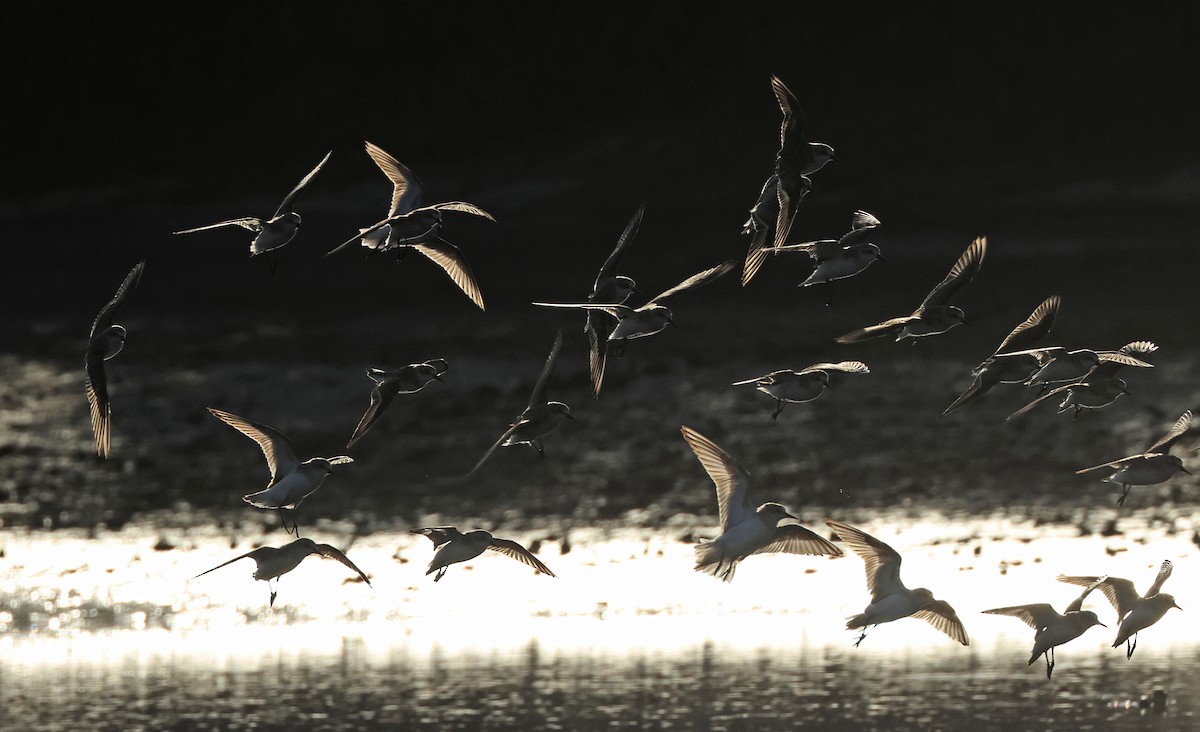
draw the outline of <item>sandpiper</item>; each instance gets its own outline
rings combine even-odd
[[[276,597],[279,577],[295,569],[306,557],[315,554],[323,558],[334,559],[354,571],[367,585],[371,586],[369,579],[345,554],[335,547],[325,544],[318,544],[307,538],[300,538],[282,547],[260,547],[230,560],[197,575],[193,579],[197,578],[245,558],[252,558],[256,564],[256,569],[252,576],[256,580],[267,581],[270,594],[269,606],[272,607]],[[270,584],[275,580],[275,585]]]
[[[775,246],[783,246],[790,230],[800,201],[811,187],[811,180],[806,176],[819,170],[836,157],[833,148],[824,143],[808,142],[804,136],[805,115],[796,98],[777,76],[772,76],[771,84],[783,117],[780,130],[780,148],[776,156],[775,171],[777,182],[778,211],[775,229]]]
[[[1135,353],[1142,354],[1154,352],[1158,347],[1150,341],[1138,341],[1126,345],[1116,351],[1094,352],[1096,362],[1081,378],[1045,392],[1007,418],[1009,420],[1028,412],[1044,401],[1061,396],[1058,413],[1073,409],[1073,417],[1077,418],[1083,409],[1100,409],[1111,404],[1122,395],[1128,394],[1127,383],[1115,375],[1128,365],[1147,369],[1153,366],[1131,354]],[[1079,353],[1070,351],[1067,356]],[[1060,355],[1055,361],[1063,359]],[[1039,378],[1036,373],[1033,378]]]
[[[427,569],[426,575],[436,572],[434,582],[439,581],[445,574],[449,565],[468,561],[479,556],[486,550],[494,551],[526,564],[542,574],[552,577],[556,576],[544,563],[523,546],[512,540],[495,538],[491,533],[483,530],[476,530],[463,533],[453,526],[412,529],[409,533],[423,535],[430,539],[436,548],[436,552]]]
[[[362,417],[346,446],[348,450],[359,440],[382,415],[398,394],[409,394],[418,392],[433,380],[440,380],[448,369],[448,363],[443,359],[433,359],[425,362],[404,366],[390,371],[376,368],[367,368],[367,375],[376,383],[371,394],[369,407]]]
[[[272,477],[266,489],[243,496],[243,500],[258,508],[279,510],[283,529],[298,536],[298,528],[293,514],[291,529],[287,524],[287,516],[308,496],[320,488],[325,478],[332,473],[332,466],[354,462],[349,456],[316,457],[300,462],[296,456],[289,439],[280,432],[269,426],[248,420],[228,412],[209,407],[209,411],[216,417],[256,442],[264,454]]]
[[[868,588],[871,593],[871,602],[863,612],[848,619],[846,629],[863,629],[855,644],[856,648],[865,639],[868,627],[910,616],[924,620],[959,643],[969,646],[969,638],[954,609],[947,602],[934,599],[931,591],[925,588],[908,589],[900,579],[901,556],[890,546],[854,527],[838,521],[826,520],[827,525],[864,560]]]
[[[960,257],[945,278],[929,293],[921,304],[912,314],[891,319],[879,324],[853,331],[837,338],[837,343],[852,343],[896,333],[896,342],[907,337],[916,338],[944,333],[955,326],[967,322],[963,310],[948,303],[954,296],[969,283],[981,268],[986,252],[987,244],[986,237],[978,237]]]
[[[240,226],[257,234],[250,246],[251,256],[267,253],[266,259],[273,274],[276,267],[273,251],[289,243],[298,233],[301,223],[301,217],[293,209],[297,197],[318,173],[331,156],[331,150],[292,190],[284,199],[272,217],[266,220],[255,217],[246,217],[222,221],[214,224],[173,232],[175,234],[188,234],[228,226]]]
[[[767,502],[754,509],[749,500],[749,475],[731,456],[712,441],[684,425],[680,431],[715,485],[722,533],[716,539],[698,544],[694,550],[696,563],[694,569],[721,579],[726,582],[732,581],[738,562],[753,554],[780,553],[840,556],[841,550],[824,538],[799,524],[798,519],[779,503]]]
[[[870,369],[863,363],[858,361],[844,361],[837,363],[820,363],[812,365],[798,372],[786,369],[774,371],[762,376],[732,383],[734,386],[753,385],[760,391],[774,398],[777,404],[771,419],[776,419],[787,403],[801,403],[811,401],[820,396],[829,385],[845,374],[868,374]]]
[[[1118,507],[1122,506],[1132,485],[1153,485],[1166,482],[1180,472],[1191,474],[1184,466],[1181,457],[1169,454],[1175,442],[1190,429],[1192,414],[1189,409],[1180,416],[1168,433],[1147,448],[1145,452],[1076,471],[1079,474],[1105,469],[1110,469],[1114,471],[1102,481],[1120,485],[1123,491],[1117,502]]]
[[[1047,679],[1050,679],[1055,665],[1054,648],[1075,639],[1094,626],[1106,627],[1092,610],[1082,610],[1082,603],[1091,591],[1100,585],[1103,579],[1099,579],[1094,583],[1088,585],[1080,596],[1067,606],[1061,615],[1050,604],[1040,603],[984,610],[983,613],[1015,617],[1035,629],[1035,642],[1027,665],[1032,665],[1041,655],[1045,659]]]
[[[858,209],[852,216],[852,229],[837,239],[826,239],[767,248],[769,253],[804,252],[810,256],[815,266],[814,270],[800,286],[806,287],[818,284],[829,284],[836,280],[848,278],[864,271],[872,262],[884,260],[878,247],[868,240],[882,224],[874,215]],[[832,302],[832,287],[827,287],[826,307]]]
[[[113,322],[116,312],[140,279],[145,262],[141,261],[129,272],[113,297],[98,313],[92,325],[85,355],[85,388],[88,399],[92,430],[98,457],[107,459],[110,453],[111,431],[111,405],[108,392],[104,362],[116,356],[122,349],[127,337],[127,328]]]
[[[619,238],[616,245],[602,266],[595,280],[591,294],[587,297],[587,303],[595,305],[621,305],[636,291],[636,283],[632,278],[614,273],[621,257],[635,239],[643,218],[645,206],[640,205]],[[586,318],[584,330],[589,342],[589,370],[593,397],[598,398],[602,384],[607,355],[607,339],[610,333],[609,322],[589,309],[585,312]]]

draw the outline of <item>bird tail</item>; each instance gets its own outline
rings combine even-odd
[[[266,508],[270,509],[279,508],[279,506],[270,504],[265,501],[265,494],[267,494],[270,489],[265,489],[261,491],[244,495],[243,500],[251,505],[260,508]]]
[[[738,559],[725,558],[721,547],[717,542],[704,542],[695,546],[694,551],[696,561],[695,570],[718,578],[725,582],[732,582]]]
[[[861,613],[856,615],[848,617],[846,628],[849,630],[854,630],[864,628],[870,624],[865,613]]]

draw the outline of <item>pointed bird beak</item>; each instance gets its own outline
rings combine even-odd
[[[1099,622],[1097,622],[1097,626],[1098,625],[1101,627],[1107,628],[1108,627],[1106,624]]]
[[[1177,609],[1183,610],[1184,609],[1174,603],[1172,603],[1172,607],[1176,608]]]
[[[577,421],[572,415],[572,414],[568,412],[564,414],[566,418],[572,421]]]
[[[1189,475],[1194,475],[1185,467],[1181,467],[1181,471]]]
[[[888,261],[881,255],[883,254],[877,254],[876,256],[876,260],[879,261],[886,263]]]

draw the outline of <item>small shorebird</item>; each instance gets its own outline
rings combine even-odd
[[[743,225],[742,234],[752,237],[744,263],[741,281],[745,287],[759,270],[766,259],[774,242],[773,235],[779,212],[778,177],[774,172],[765,182],[755,203],[749,212],[749,217]],[[811,190],[811,181],[801,189],[795,205]]]
[[[833,281],[850,277],[863,271],[874,262],[883,260],[879,247],[867,240],[881,227],[881,222],[870,213],[858,209],[852,216],[852,229],[837,239],[828,239],[771,247],[766,250],[771,253],[792,252],[804,252],[810,256],[815,266],[814,270],[800,286],[806,287],[818,284],[830,285]],[[832,286],[826,289],[827,297],[826,306],[830,306],[832,299]]]
[[[301,217],[292,210],[295,202],[300,193],[320,171],[331,155],[331,150],[315,168],[310,171],[292,190],[284,199],[272,217],[266,220],[255,217],[246,217],[222,221],[214,224],[173,232],[175,234],[188,234],[228,226],[239,226],[257,234],[250,245],[251,256],[267,253],[267,259],[270,270],[273,274],[276,267],[273,251],[289,243],[298,233],[301,223]]]
[[[290,441],[285,435],[267,425],[250,421],[228,412],[209,407],[209,411],[216,417],[256,442],[263,453],[271,472],[271,480],[266,489],[243,496],[243,500],[258,508],[279,510],[282,527],[289,533],[294,533],[298,538],[298,527],[292,514],[292,529],[288,528],[287,522],[288,512],[294,511],[303,500],[319,488],[326,477],[332,473],[332,466],[354,462],[349,456],[315,457],[300,463],[295,454]]]
[[[1039,370],[1030,377],[1026,383],[1031,386],[1049,387],[1075,383],[1082,379],[1093,369],[1103,363],[1107,363],[1151,369],[1153,365],[1138,357],[1155,352],[1159,347],[1150,341],[1133,341],[1114,351],[1096,351],[1088,349],[1080,349],[1069,351],[1063,348],[1046,349],[1043,353],[1044,361]]]
[[[110,452],[111,430],[111,405],[108,392],[104,362],[116,356],[122,349],[127,336],[126,328],[113,322],[116,312],[139,280],[144,268],[145,261],[141,261],[129,272],[113,297],[98,313],[92,325],[85,355],[85,388],[88,399],[93,436],[98,456],[107,460]]]
[[[863,629],[855,644],[856,648],[865,639],[868,627],[910,616],[921,619],[963,645],[969,645],[969,639],[964,627],[952,607],[944,601],[936,600],[930,590],[923,588],[909,590],[900,579],[901,556],[890,546],[854,527],[838,521],[826,520],[827,525],[864,560],[868,588],[871,593],[871,602],[862,613],[849,618],[846,627],[852,630]]]
[[[623,355],[626,340],[654,335],[673,323],[672,311],[660,303],[680,293],[709,283],[730,272],[735,266],[734,262],[728,261],[694,275],[635,309],[626,305],[611,305],[584,303],[556,303],[536,302],[532,304],[543,307],[578,308],[603,311],[617,320],[607,340],[614,347],[618,356]]]
[[[777,180],[778,213],[775,229],[775,246],[783,246],[793,222],[796,210],[801,200],[811,187],[811,180],[806,176],[819,170],[836,157],[833,148],[823,143],[808,142],[804,136],[805,115],[796,98],[777,76],[772,76],[771,84],[783,117],[780,130],[780,148],[776,156],[775,173]]]
[[[640,205],[619,238],[616,245],[600,269],[593,286],[592,292],[587,299],[587,303],[593,305],[622,305],[636,290],[636,282],[629,277],[615,274],[616,268],[622,255],[636,237],[642,221],[645,205]],[[610,333],[609,323],[589,309],[586,313],[584,331],[589,341],[589,370],[593,397],[598,398],[602,384],[607,355],[607,340]]]
[[[367,153],[393,184],[393,194],[390,207],[385,218],[369,227],[360,229],[358,234],[329,251],[325,256],[329,256],[358,241],[367,249],[369,254],[397,250],[401,257],[406,249],[415,249],[443,269],[467,296],[481,309],[485,309],[481,292],[470,267],[460,249],[440,236],[443,212],[450,211],[471,214],[494,222],[492,215],[472,203],[454,201],[420,206],[424,188],[414,174],[395,158],[371,142],[365,142]]]
[[[995,351],[972,371],[973,380],[971,385],[943,412],[942,416],[952,413],[1000,383],[1024,383],[1037,371],[1043,361],[1036,350],[1008,351],[1009,347],[1018,347],[1038,341],[1047,334],[1053,325],[1061,300],[1060,296],[1054,295],[1045,300],[1021,323],[1010,332]]]
[[[890,319],[882,323],[853,331],[837,338],[837,343],[853,343],[895,333],[897,341],[907,337],[916,338],[944,333],[955,326],[967,322],[962,309],[948,304],[954,295],[969,283],[981,268],[986,252],[987,244],[986,237],[978,237],[963,253],[947,275],[926,297],[919,307],[909,315]]]
[[[1050,679],[1055,665],[1054,648],[1075,639],[1094,626],[1108,627],[1100,622],[1095,612],[1081,609],[1083,602],[1090,592],[1099,586],[1104,578],[1088,585],[1080,596],[1067,606],[1061,615],[1050,604],[1040,603],[992,609],[981,611],[986,614],[1002,615],[1015,617],[1035,629],[1035,642],[1027,665],[1032,665],[1040,656],[1045,658],[1047,679]]]
[[[555,367],[556,360],[562,345],[562,332],[559,331],[543,369],[536,383],[527,406],[524,410],[497,441],[489,448],[465,477],[469,478],[482,466],[499,447],[523,444],[529,445],[537,451],[540,457],[544,458],[544,450],[541,439],[559,426],[563,419],[572,419],[569,406],[564,403],[556,401],[546,401],[546,388]]]
[[[713,442],[689,427],[683,426],[680,431],[715,485],[722,533],[716,539],[698,544],[694,550],[696,562],[694,569],[721,579],[726,582],[732,581],[738,562],[753,554],[778,553],[841,556],[841,550],[824,538],[799,524],[798,519],[779,503],[767,502],[754,509],[749,500],[749,475],[732,457]]]
[[[774,371],[762,376],[733,383],[733,386],[754,385],[757,390],[774,398],[778,404],[771,418],[776,419],[783,409],[786,403],[801,403],[811,401],[820,396],[829,385],[845,374],[868,374],[870,369],[863,363],[858,361],[845,361],[837,363],[817,363],[798,372],[786,369]]]
[[[1042,402],[1061,395],[1062,401],[1059,406],[1058,414],[1073,408],[1073,417],[1077,418],[1083,409],[1099,409],[1111,404],[1123,394],[1128,394],[1127,383],[1115,375],[1123,368],[1130,365],[1149,369],[1152,365],[1132,355],[1136,353],[1142,354],[1154,352],[1158,347],[1150,341],[1139,341],[1128,344],[1117,351],[1095,353],[1096,363],[1081,378],[1045,392],[1007,418],[1009,420],[1028,412]],[[1068,356],[1080,352],[1068,352]]]
[[[445,526],[410,530],[409,533],[423,535],[432,541],[436,549],[435,554],[428,567],[426,575],[436,572],[434,582],[439,581],[445,574],[449,565],[468,561],[479,556],[486,550],[494,551],[516,560],[533,568],[538,572],[552,577],[556,576],[545,564],[523,546],[512,540],[495,538],[489,532],[482,530],[470,531],[464,534],[454,527]]]
[[[267,581],[270,592],[269,606],[272,607],[276,597],[279,577],[295,569],[306,557],[315,554],[323,558],[334,559],[354,571],[367,585],[371,586],[369,579],[345,554],[333,546],[325,544],[318,544],[307,538],[299,538],[292,542],[279,548],[266,546],[260,547],[221,564],[197,575],[193,579],[197,578],[245,558],[252,558],[256,564],[256,569],[252,576],[256,580]],[[270,584],[275,580],[275,585]]]
[[[1172,608],[1180,609],[1172,595],[1159,592],[1173,571],[1171,560],[1164,560],[1152,585],[1145,594],[1139,597],[1133,583],[1126,579],[1110,577],[1058,576],[1057,580],[1065,583],[1083,586],[1096,584],[1115,609],[1120,623],[1117,636],[1111,647],[1116,648],[1125,642],[1128,660],[1136,649],[1138,632],[1156,623]]]
[[[431,381],[441,379],[448,369],[448,363],[443,359],[434,359],[421,363],[411,364],[391,371],[369,367],[366,374],[376,383],[371,394],[369,407],[362,417],[346,446],[348,450],[359,440],[382,415],[398,394],[409,394],[418,392]]]
[[[1168,433],[1147,448],[1145,452],[1076,471],[1079,474],[1110,468],[1114,472],[1102,481],[1120,485],[1123,491],[1117,502],[1118,507],[1122,506],[1132,485],[1153,485],[1165,482],[1180,472],[1191,474],[1184,466],[1180,457],[1169,454],[1175,442],[1190,429],[1192,414],[1189,409],[1181,415]]]

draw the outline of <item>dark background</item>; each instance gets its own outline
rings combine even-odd
[[[90,461],[82,380],[62,418],[70,446],[33,444],[38,420],[7,437],[9,499],[53,515],[61,495],[35,499],[49,462],[68,464],[56,481],[152,482],[139,509],[181,499],[223,506],[262,477],[251,445],[204,414],[210,404],[279,426],[312,454],[331,454],[365,405],[369,385],[358,369],[445,355],[463,376],[441,405],[426,391],[407,419],[376,428],[395,437],[433,431],[424,410],[441,410],[452,434],[417,457],[364,442],[358,481],[380,491],[398,475],[426,509],[445,510],[442,476],[463,471],[520,409],[558,326],[567,329],[559,396],[591,416],[557,451],[561,460],[630,437],[613,426],[640,408],[662,421],[643,438],[671,444],[662,465],[690,466],[676,429],[685,418],[723,437],[730,423],[711,394],[733,379],[828,358],[864,358],[874,367],[865,406],[886,405],[898,379],[945,375],[871,419],[833,410],[810,426],[852,434],[935,417],[963,386],[963,375],[1047,294],[1065,297],[1056,337],[1063,345],[1113,348],[1136,338],[1153,338],[1175,362],[1176,386],[1152,381],[1139,407],[1146,430],[1162,432],[1196,394],[1182,389],[1196,352],[1186,327],[1197,316],[1195,214],[1200,187],[1200,151],[1195,141],[1196,11],[1188,6],[1145,9],[1114,3],[943,4],[789,3],[711,6],[684,4],[479,4],[445,3],[338,4],[313,14],[291,8],[173,5],[134,15],[59,13],[12,23],[0,219],[5,297],[17,313],[0,327],[8,358],[6,409],[40,409],[10,370],[31,359],[77,370],[89,322],[136,260],[148,259],[146,276],[120,319],[132,330],[130,348],[114,363],[115,452],[134,461],[119,469]],[[597,403],[586,399],[579,317],[532,308],[530,300],[578,300],[638,203],[648,206],[642,234],[623,265],[649,296],[722,259],[745,254],[739,227],[773,165],[780,116],[768,82],[773,73],[783,78],[805,107],[808,137],[834,145],[839,160],[818,173],[795,230],[802,239],[838,236],[857,207],[879,216],[887,261],[839,287],[829,310],[822,294],[793,288],[807,273],[802,257],[770,263],[746,291],[730,278],[673,304],[684,328],[631,350]],[[418,173],[430,201],[462,198],[493,212],[496,224],[458,216],[446,228],[475,268],[489,307],[481,314],[427,261],[363,261],[359,254],[320,255],[385,212],[390,187],[362,150],[363,139],[380,144]],[[835,335],[912,309],[975,235],[989,236],[988,262],[962,302],[975,324],[915,350],[874,342],[853,353],[831,347]],[[305,228],[280,254],[278,274],[246,256],[249,233],[233,228],[173,238],[171,231],[238,216],[272,214],[282,197],[330,149],[333,158],[297,203]],[[1092,437],[1075,436],[1069,458],[1047,432],[980,434],[977,450],[1007,465],[1017,454],[995,455],[997,443],[1015,440],[1029,471],[1096,462],[1153,438],[1097,423]],[[197,462],[221,449],[245,459],[225,487],[218,467],[165,470],[161,457],[176,419],[198,430],[182,454]],[[525,457],[500,454],[494,481],[563,483],[549,466],[530,481]],[[747,392],[735,403],[756,421],[744,449],[763,444],[770,401]],[[907,451],[931,448],[901,441],[895,458],[855,481],[893,480]],[[577,467],[576,497],[597,494],[595,468]],[[655,495],[623,496],[619,478],[606,478],[621,507],[647,504]],[[970,424],[971,414],[926,436],[938,446]],[[141,377],[162,409],[151,413],[131,393]],[[683,393],[650,410],[657,392],[655,377]],[[996,423],[1024,400],[1011,397],[987,419]]]

